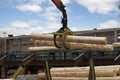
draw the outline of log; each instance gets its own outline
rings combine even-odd
[[[46,75],[45,77],[46,74],[42,72],[38,73],[37,75],[40,80],[46,80]]]
[[[59,67],[55,68],[51,68],[50,71],[53,72],[80,72],[89,71],[89,67],[88,66],[86,67],[65,67],[61,68]],[[101,71],[107,70],[105,71],[115,70],[120,71],[120,65],[112,65],[110,66],[95,66],[95,71],[100,71],[103,70]]]
[[[53,77],[65,77],[63,78],[70,77],[88,77],[89,71],[89,67],[65,67],[63,68],[54,68],[50,69],[51,75]],[[111,66],[96,66],[95,69],[96,77],[114,77],[119,76],[120,66],[120,65],[115,65]],[[39,78],[45,78],[45,73],[40,73],[38,74]]]
[[[116,75],[120,76],[120,69],[119,67],[118,74]]]
[[[52,41],[39,40],[35,40],[34,42],[35,46],[54,46],[54,42]]]
[[[67,78],[61,77],[52,77],[52,80],[88,80],[88,78],[76,77],[65,77]],[[97,77],[96,80],[120,80],[120,77]]]
[[[54,41],[50,41],[42,40],[34,40],[34,42],[33,42],[35,46],[55,46]],[[56,41],[57,45],[62,46],[62,42],[58,41],[57,42]]]
[[[65,67],[63,68],[51,68],[50,71],[53,72],[80,72],[89,71],[89,67]]]
[[[111,44],[114,46],[112,47],[119,48],[120,48],[120,42],[118,42]]]
[[[65,44],[67,48],[72,49],[79,49],[92,50],[101,50],[112,51],[113,50],[113,46],[111,45],[103,45],[97,44],[93,44],[79,43],[72,43],[68,42],[70,43],[66,42]]]
[[[82,72],[51,72],[51,76],[54,77],[88,77],[89,75],[89,71],[85,72],[86,71]],[[96,77],[116,77],[117,75],[117,71],[115,70],[105,71],[101,70],[103,71],[95,71]],[[41,73],[43,74],[39,73],[39,76],[42,78],[46,77],[45,76],[45,74]]]
[[[38,77],[41,79],[45,79],[46,76],[45,75],[47,74],[43,73],[38,73]]]
[[[65,46],[70,49],[74,49],[79,50],[77,49],[81,49],[85,50],[83,49],[88,50],[101,50],[112,51],[113,50],[113,46],[111,45],[107,45],[93,44],[79,43],[75,43],[71,42],[67,43],[66,41]],[[31,51],[37,51],[50,50],[56,50],[58,49],[54,46],[47,46],[48,45],[47,44],[43,44],[43,45],[47,45],[42,47],[29,47],[28,50]],[[59,44],[60,47],[62,44]],[[47,42],[42,42],[45,43]],[[51,44],[50,42],[49,44]]]
[[[107,44],[107,38],[105,37],[99,37],[85,36],[72,36],[68,35],[67,37],[66,35],[65,41],[68,42],[74,42],[83,43],[96,44]],[[54,35],[52,34],[44,34],[32,33],[31,36],[31,38],[39,40],[46,40],[53,41],[54,37]],[[59,37],[57,37],[57,41],[60,41],[62,39]]]
[[[43,51],[54,50],[58,50],[56,47],[52,46],[44,46],[40,47],[30,47],[29,46],[28,51],[32,51],[30,52],[35,51]]]

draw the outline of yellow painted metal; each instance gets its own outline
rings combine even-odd
[[[11,79],[16,79],[20,72],[24,69],[23,66],[20,65],[17,70],[14,74]]]
[[[61,37],[63,46],[61,47],[66,48],[64,44],[65,39],[67,35],[74,35],[74,32],[67,28],[66,28],[63,30],[61,29],[54,33],[54,34],[56,37],[53,38],[55,38],[58,36]],[[54,41],[55,43],[56,45],[56,41]]]
[[[46,70],[47,80],[52,80],[51,77],[49,66],[47,59],[45,62],[46,64]]]
[[[96,80],[95,73],[94,63],[92,58],[90,58],[89,61],[90,69],[89,76],[89,80]]]

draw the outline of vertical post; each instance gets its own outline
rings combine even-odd
[[[49,66],[47,59],[45,62],[46,64],[46,72],[47,80],[52,80],[51,77]]]
[[[20,54],[22,50],[21,49],[22,45],[21,42],[21,38],[17,41],[19,41],[19,45],[18,43],[19,49]]]
[[[60,51],[59,54],[59,59],[62,60],[62,51]]]
[[[90,65],[89,74],[89,79],[87,80],[96,80],[95,71],[94,65],[94,61],[92,57],[92,52],[91,51],[87,54],[89,54],[89,67]]]
[[[62,52],[62,60],[65,60],[66,58],[66,52],[64,52],[66,51]]]
[[[55,54],[55,52],[50,52],[50,55],[52,55],[52,60],[55,60],[56,59]]]
[[[4,53],[7,54],[7,38],[4,38]]]
[[[117,30],[115,30],[114,33],[114,42],[117,42],[118,41],[118,37]]]
[[[47,52],[47,59],[50,60],[50,52]]]
[[[53,53],[53,60],[57,59],[56,58],[55,53]]]

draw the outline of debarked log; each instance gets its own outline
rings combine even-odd
[[[54,68],[50,69],[51,74],[52,78],[55,77],[65,77],[63,78],[72,77],[88,77],[89,73],[89,67],[66,67],[60,68],[61,67],[57,68]],[[95,66],[95,69],[96,77],[108,77],[106,78],[113,77],[118,77],[119,75],[120,65],[113,65],[109,66]],[[45,73],[38,73],[39,78],[42,78],[40,79],[45,78]]]
[[[54,46],[54,42],[52,41],[39,40],[35,40],[34,43],[35,46]]]
[[[89,75],[89,71],[86,72],[86,71],[82,72],[51,72],[51,76],[54,77],[88,77]],[[116,77],[117,75],[117,71],[113,70],[107,71],[100,70],[102,71],[96,71],[95,73],[97,78],[98,77]],[[40,75],[38,76],[42,78],[45,77],[45,74],[41,73],[37,74]]]
[[[69,35],[65,37],[65,42],[72,42],[83,43],[96,44],[107,44],[107,38],[105,37],[100,37],[86,36],[73,36]],[[54,35],[52,34],[42,34],[36,33],[32,33],[31,36],[31,38],[38,40],[46,40],[53,41],[54,39]],[[56,39],[57,41],[61,40],[61,37],[57,37]]]
[[[63,77],[53,77],[52,80],[88,80],[88,78],[80,77],[65,77],[67,78]],[[96,77],[96,80],[120,80],[120,77]]]
[[[54,68],[54,67],[49,70],[52,72],[80,72],[89,71],[89,67],[88,66],[86,67],[60,67]]]
[[[43,51],[51,50],[55,50],[59,49],[53,46],[43,46],[41,47],[30,47],[29,46],[28,51]]]
[[[111,44],[114,46],[112,47],[119,48],[120,48],[120,42],[118,42]]]
[[[67,48],[72,49],[79,49],[92,50],[101,50],[112,51],[114,49],[112,45],[105,45],[97,44],[93,44],[79,43],[74,43],[66,42],[65,44]]]
[[[89,71],[89,66],[85,67],[61,67],[63,68],[59,67],[55,68],[54,67],[49,70],[52,72],[80,72]],[[120,71],[120,65],[112,65],[110,66],[95,66],[95,71],[102,71],[107,70],[105,71],[115,70]]]
[[[50,41],[42,40],[34,40],[33,44],[34,42],[34,46],[55,46],[54,41]],[[57,41],[56,40],[56,44],[60,46],[61,48],[63,44],[61,43],[63,42]]]
[[[76,49],[77,50],[81,49],[85,50],[83,49],[88,50],[99,50],[112,51],[114,49],[112,45],[106,45],[96,44],[92,44],[80,43],[66,42],[64,43],[67,48],[70,49]],[[46,45],[47,46],[35,47],[31,47],[27,49],[30,51],[34,51],[37,50],[35,51],[48,50],[54,50],[58,49],[54,46],[48,46],[46,42],[45,41]],[[57,45],[61,46],[61,44],[59,44]],[[49,44],[52,44],[50,41]]]

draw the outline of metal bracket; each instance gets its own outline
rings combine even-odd
[[[74,35],[74,33],[68,28],[61,28],[61,29],[54,33],[54,43],[57,48],[63,48],[68,49],[65,45],[65,39],[67,35]],[[58,46],[57,41],[57,37],[60,37],[62,42],[62,46]]]

